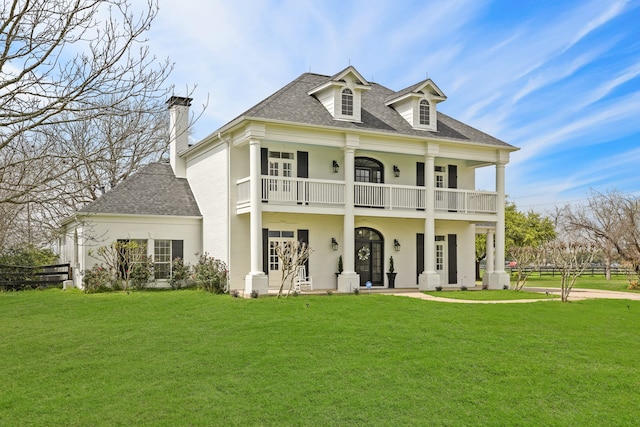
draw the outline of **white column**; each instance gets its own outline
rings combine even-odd
[[[505,175],[505,168],[508,158],[501,155],[496,164],[496,182],[497,204],[495,239],[495,258],[493,264],[493,271],[485,273],[486,281],[483,277],[483,283],[490,289],[502,289],[510,286],[510,276],[505,270]],[[487,259],[487,265],[489,265],[489,259]]]
[[[348,273],[355,273],[355,241],[354,230],[355,226],[354,207],[354,186],[355,178],[354,174],[355,162],[355,150],[352,148],[345,148],[344,164],[345,186],[345,207],[343,228],[344,242],[344,271]]]
[[[359,275],[355,271],[355,219],[354,196],[355,170],[355,151],[359,143],[359,137],[355,135],[347,135],[345,144],[343,169],[344,171],[344,201],[345,205],[344,210],[343,229],[344,243],[343,241],[344,254],[343,258],[344,270],[338,277],[338,291],[343,292],[350,292],[359,287],[360,281]]]
[[[440,277],[436,271],[435,240],[435,157],[439,151],[439,146],[435,144],[428,144],[425,156],[425,210],[424,259],[425,271],[419,276],[419,288],[422,290],[433,290],[440,285]]]
[[[426,194],[425,203],[425,248],[424,252],[425,256],[424,264],[426,273],[435,273],[435,221],[434,217],[435,213],[435,160],[433,156],[428,155],[425,160],[425,190]]]
[[[499,161],[496,165],[496,180],[497,202],[497,215],[495,241],[495,271],[498,273],[504,273],[505,257],[505,164]]]
[[[486,234],[486,267],[485,274],[490,274],[494,272],[494,234],[492,230],[488,230]]]
[[[261,177],[261,148],[260,141],[256,139],[249,140],[250,158],[250,268],[250,272],[245,278],[245,296],[248,296],[251,292],[255,290],[262,294],[266,294],[268,290],[268,278],[262,270],[262,226],[261,191],[262,184]]]

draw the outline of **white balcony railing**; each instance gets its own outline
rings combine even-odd
[[[344,205],[344,181],[338,181],[295,178],[261,177],[261,201],[275,204],[326,206],[337,206]],[[354,204],[359,207],[380,208],[390,210],[416,210],[425,209],[425,187],[363,183],[357,182],[354,186]],[[497,210],[497,194],[492,192],[485,192],[456,189],[435,189],[435,210],[445,212],[495,214]],[[237,181],[238,200],[236,205],[240,208],[250,206],[250,187],[248,177]]]

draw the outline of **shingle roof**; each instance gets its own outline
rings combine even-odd
[[[80,213],[96,213],[119,214],[148,215],[195,216],[202,216],[186,178],[176,178],[171,167],[168,163],[152,163],[146,165],[112,189],[96,200],[78,211]]]
[[[344,129],[363,130],[370,130],[399,135],[406,135],[442,139],[449,139],[487,144],[507,148],[516,148],[511,145],[452,118],[438,111],[437,132],[415,129],[391,107],[384,104],[387,99],[397,93],[379,84],[370,82],[371,90],[362,93],[362,106],[361,123],[335,120],[319,101],[315,97],[308,95],[309,91],[328,81],[332,77],[311,73],[304,73],[296,79],[242,114],[237,118],[259,118],[304,124],[326,126]],[[410,91],[415,85],[405,89]]]

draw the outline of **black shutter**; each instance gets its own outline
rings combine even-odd
[[[423,162],[417,162],[416,165],[416,185],[419,186],[425,186],[425,163]]]
[[[261,175],[268,175],[268,149],[266,148],[261,148]]]
[[[269,246],[268,229],[264,228],[262,230],[262,248],[263,268],[263,272],[268,275],[269,273]]]
[[[416,185],[424,187],[425,185],[425,162],[416,162]],[[418,201],[418,205],[425,205],[425,196],[418,195],[419,199]],[[424,211],[424,208],[418,208],[417,211]]]
[[[448,280],[449,284],[456,284],[458,280],[457,275],[457,235],[453,234],[448,234]]]
[[[183,240],[172,240],[171,243],[171,253],[172,261],[177,258],[181,258],[182,260],[184,257],[183,246]]]
[[[448,165],[448,188],[453,189],[457,188],[457,165]],[[449,212],[456,212],[458,209],[458,198],[456,193],[450,192],[448,197],[449,197],[448,204],[449,208]]]
[[[448,165],[448,188],[455,189],[457,188],[457,166],[455,165]]]
[[[304,151],[297,151],[297,178],[309,178],[308,165],[308,152]],[[308,203],[308,182],[302,183],[297,183],[297,203],[299,204]]]
[[[416,256],[417,256],[416,260],[417,270],[416,283],[419,283],[419,277],[422,272],[424,272],[424,233],[416,233]]]
[[[297,178],[308,178],[308,152],[302,151],[297,151]]]
[[[309,244],[309,230],[307,229],[299,229],[298,231],[297,229],[298,240],[299,242],[304,243],[308,246]],[[307,259],[305,263],[305,267],[307,276],[311,275],[310,274],[309,269],[309,260]]]

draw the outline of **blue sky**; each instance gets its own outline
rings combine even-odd
[[[602,191],[614,189],[640,196],[640,0],[551,1],[507,0],[338,1],[328,0],[261,1],[257,0],[160,0],[160,13],[148,35],[151,46],[158,57],[169,57],[176,65],[170,80],[179,96],[195,86],[193,109],[209,104],[193,133],[193,139],[200,139],[306,71],[331,75],[352,64],[369,80],[398,91],[429,76],[449,98],[438,106],[440,111],[518,147],[507,167],[507,194],[520,210],[551,211],[555,205],[581,202],[590,188]],[[494,189],[494,171],[487,168],[478,172],[477,189]]]

